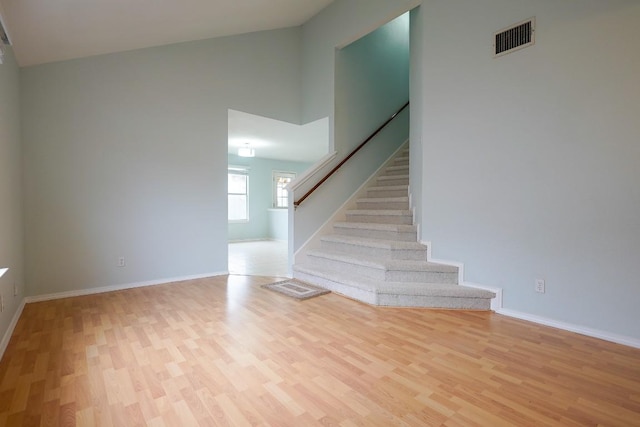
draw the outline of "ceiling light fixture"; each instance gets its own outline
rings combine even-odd
[[[243,157],[255,157],[255,149],[251,148],[249,143],[245,143],[245,146],[239,148],[238,151],[238,156]]]

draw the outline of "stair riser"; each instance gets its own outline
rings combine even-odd
[[[298,279],[311,284],[354,299],[372,305],[377,305],[377,295],[373,292],[356,288],[345,284],[336,282],[309,274],[295,271],[294,276]]]
[[[398,157],[394,159],[392,163],[393,165],[404,164],[409,164],[409,157],[407,156],[401,156],[403,157]]]
[[[336,260],[318,257],[312,255],[308,255],[309,265],[313,268],[324,270],[343,271],[349,274],[353,274],[364,277],[384,281],[385,279],[385,270],[350,263]]]
[[[402,162],[398,163],[394,163],[388,166],[391,167],[404,167],[409,168],[409,164],[408,162]],[[410,169],[407,169],[407,174],[408,172],[408,170]]]
[[[409,169],[407,164],[407,166],[403,165],[400,169],[396,166],[390,167],[385,170],[385,175],[387,176],[400,175],[405,175],[409,174]]]
[[[355,255],[361,255],[387,259],[396,259],[426,261],[426,249],[421,250],[401,249],[395,249],[375,248],[364,246],[328,241],[322,241],[321,246],[324,250],[333,251]]]
[[[347,221],[352,222],[372,223],[383,224],[395,224],[410,225],[413,223],[411,215],[368,215],[354,214],[346,213]]]
[[[477,310],[490,310],[491,306],[491,299],[487,298],[457,298],[429,296],[399,295],[377,294],[377,305],[383,306],[402,307],[422,307],[452,309]]]
[[[401,177],[400,174],[397,178],[394,176],[386,177],[381,177],[382,179],[378,178],[377,181],[377,186],[392,186],[405,185],[409,185],[409,179],[405,177]]]
[[[458,284],[458,273],[442,272],[418,271],[387,271],[384,280],[391,282],[429,283]]]
[[[381,190],[375,189],[377,190],[367,190],[367,198],[378,198],[399,197],[405,197],[409,194],[407,189],[397,190]]]
[[[457,273],[430,271],[388,271],[383,269],[350,263],[345,261],[326,258],[309,255],[310,265],[316,268],[337,271],[343,271],[349,274],[353,274],[373,279],[391,282],[432,283],[457,284]]]
[[[399,307],[419,307],[453,309],[480,310],[490,310],[491,303],[491,299],[485,298],[455,298],[431,296],[409,295],[400,295],[378,294],[374,292],[363,290],[305,273],[297,272],[294,277],[306,282],[332,291],[345,296],[373,305]]]
[[[338,234],[346,235],[348,236],[363,237],[386,240],[392,240],[408,242],[413,242],[417,241],[417,232],[407,232],[385,231],[361,229],[339,227],[334,227],[334,231]]]
[[[409,210],[409,202],[407,201],[390,202],[376,201],[369,201],[363,202],[357,201],[357,209],[362,210]]]

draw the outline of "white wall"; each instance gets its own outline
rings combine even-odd
[[[3,297],[5,308],[0,314],[0,341],[2,341],[25,293],[24,288],[23,265],[23,237],[22,206],[22,161],[20,149],[19,84],[19,70],[10,47],[2,46],[5,52],[3,64],[0,64],[0,268],[9,268],[8,272],[0,279],[0,293]],[[18,289],[18,295],[14,296],[14,282]],[[0,358],[4,349],[0,345]]]
[[[227,271],[227,113],[230,108],[294,123],[300,123],[300,27],[160,47],[30,67],[22,70],[22,100],[25,185],[27,284],[32,295]],[[126,257],[126,268],[116,266],[118,256]]]
[[[422,91],[423,181],[422,239],[433,242],[433,257],[464,262],[466,280],[503,288],[505,308],[640,339],[640,323],[637,315],[640,298],[640,122],[640,25],[640,3],[632,0],[537,1],[477,0],[426,0],[422,7],[423,41],[422,64],[424,78]],[[537,22],[536,45],[495,60],[491,54],[492,32],[535,15]],[[540,295],[534,292],[534,279],[545,278],[548,292]]]
[[[410,96],[411,100],[410,109],[410,116],[414,118],[410,123],[410,184],[411,206],[414,211],[414,222],[420,231],[422,216],[422,187],[423,177],[422,162],[423,154],[422,131],[422,120],[420,119],[423,115],[422,96],[422,84],[424,77],[422,63],[422,52],[424,48],[423,25],[423,7],[418,7],[411,10],[410,15]]]

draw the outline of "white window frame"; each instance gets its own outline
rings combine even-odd
[[[230,179],[230,175],[241,175],[246,177],[246,191],[243,193],[230,193],[227,184],[228,193],[228,197],[234,195],[244,195],[246,199],[246,218],[238,219],[230,219],[228,211],[228,223],[248,223],[250,215],[249,214],[249,205],[250,207],[249,198],[249,168],[245,166],[234,166],[228,165],[228,180]],[[228,204],[229,206],[229,199]]]
[[[289,179],[289,183],[290,182],[295,179],[297,174],[295,172],[285,171],[281,171],[273,170],[272,173],[272,204],[273,208],[280,209],[288,209],[288,199],[289,191],[282,189],[287,192],[286,206],[282,206],[277,202],[283,197],[279,197],[278,192],[278,178],[283,177]]]

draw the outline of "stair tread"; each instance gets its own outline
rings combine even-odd
[[[486,290],[458,285],[458,267],[430,262],[426,260],[427,247],[417,241],[417,227],[413,222],[413,211],[409,207],[409,148],[402,148],[387,166],[385,172],[371,180],[363,197],[356,200],[357,208],[346,211],[346,220],[333,222],[333,233],[321,237],[322,247],[306,252],[307,261],[293,266],[294,276],[354,299],[379,306],[425,307],[455,309],[489,309],[490,299],[496,297],[494,293]]]
[[[418,228],[414,225],[400,224],[382,223],[360,222],[336,222],[333,227],[342,228],[346,228],[359,229],[381,231],[404,232],[416,232]]]
[[[398,197],[373,197],[361,198],[357,199],[357,202],[364,203],[366,202],[371,203],[395,202],[408,202],[410,197],[406,196],[400,196]]]
[[[451,273],[457,273],[458,267],[418,260],[407,260],[385,259],[361,255],[332,252],[332,251],[318,250],[312,250],[307,253],[308,256],[313,256],[347,263],[357,265],[389,271],[415,271]]]
[[[404,179],[408,179],[410,175],[406,174],[407,175],[402,174],[404,175],[383,175],[378,177],[377,179],[380,180],[387,180]]]
[[[307,274],[330,280],[360,289],[371,291],[375,291],[380,294],[401,295],[421,295],[449,297],[478,298],[492,298],[496,295],[491,292],[476,288],[466,287],[461,285],[453,284],[414,282],[386,282],[348,273],[326,269],[319,269],[305,265],[295,265],[293,270]]]
[[[341,243],[385,249],[397,249],[420,250],[426,250],[427,247],[417,242],[412,242],[392,240],[376,239],[362,237],[343,235],[331,234],[333,235],[327,235],[322,237],[321,240],[326,241]]]
[[[388,216],[395,215],[399,216],[406,215],[412,215],[412,212],[410,210],[396,209],[357,209],[355,210],[348,210],[347,213],[349,215],[361,215]]]
[[[383,186],[377,186],[367,187],[368,192],[369,191],[383,191],[404,190],[408,190],[409,185],[407,184],[401,184],[403,185]]]

